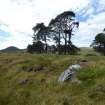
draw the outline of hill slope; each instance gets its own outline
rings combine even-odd
[[[9,47],[2,50],[0,50],[0,52],[6,53],[10,53],[21,52],[22,50],[16,47],[12,46]]]
[[[20,54],[22,53],[16,54],[0,54],[0,105],[105,105],[105,57],[97,54],[98,53],[92,52],[88,54],[88,52],[85,53],[81,52],[81,55],[66,55],[68,56],[62,55],[48,55],[44,54],[40,55],[33,54]],[[60,74],[70,65],[78,62],[82,59],[86,59],[90,62],[88,67],[83,69],[77,73],[76,78],[81,82],[75,81],[68,81],[62,84],[59,84],[57,80]]]

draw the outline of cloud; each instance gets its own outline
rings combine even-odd
[[[73,42],[79,46],[89,46],[90,43],[93,39],[96,33],[102,30],[105,26],[104,21],[105,17],[105,13],[103,10],[105,6],[105,0],[101,0],[98,2],[97,2],[94,0],[52,0],[1,0],[0,3],[0,30],[4,31],[9,33],[9,37],[5,37],[5,40],[0,40],[0,49],[12,45],[16,46],[20,48],[24,48],[30,43],[32,43],[32,36],[33,32],[32,31],[32,27],[36,25],[36,23],[40,22],[44,22],[47,26],[49,22],[49,21],[60,13],[67,10],[71,10],[75,11],[77,15],[77,20],[78,18],[80,22],[80,26],[79,30],[73,38]],[[80,38],[78,41],[78,37]],[[97,5],[97,10],[96,8]]]
[[[78,46],[86,46],[86,47],[90,46],[90,45],[94,39],[97,34],[98,33],[102,32],[105,27],[104,18],[105,20],[105,12],[103,12],[95,15],[91,14],[89,18],[85,21],[80,23],[79,32],[77,32],[75,36],[74,36],[72,40],[73,40],[74,43]]]
[[[16,32],[15,32],[11,33],[16,35],[14,36],[12,36],[3,41],[0,42],[0,48],[2,49],[7,47],[8,46],[15,46],[21,48],[25,48],[28,46],[26,45],[32,42],[32,38],[27,35],[27,36],[23,33],[24,34]]]

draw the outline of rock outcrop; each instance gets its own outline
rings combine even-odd
[[[72,78],[76,73],[78,71],[82,68],[86,66],[87,62],[86,60],[82,60],[82,61],[79,62],[81,63],[72,65],[70,67],[63,72],[61,74],[58,79],[58,82],[63,82],[67,80]]]

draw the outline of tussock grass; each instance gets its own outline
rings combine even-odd
[[[90,49],[82,49],[80,53],[77,55],[63,55],[43,54],[31,54],[23,53],[25,54],[20,53],[14,54],[0,54],[0,105],[105,105],[105,76],[105,57],[98,54],[92,50]],[[76,83],[71,81],[68,81],[62,84],[59,84],[57,80],[62,71],[63,71],[68,68],[68,66],[79,62],[82,59],[86,59],[90,62],[89,63],[88,67],[82,69],[77,73],[76,78],[81,81],[80,83]],[[48,70],[36,72],[30,71],[32,72],[27,72],[26,68],[37,67],[39,66],[43,66]],[[25,80],[27,80],[27,82],[25,83],[21,83]]]

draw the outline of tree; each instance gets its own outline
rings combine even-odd
[[[55,39],[58,44],[58,50],[60,54],[60,48],[61,44],[60,46],[61,40],[63,38],[65,42],[65,55],[67,52],[67,45],[71,45],[72,44],[71,41],[71,35],[74,35],[72,34],[74,27],[75,29],[75,25],[78,29],[79,23],[80,22],[76,22],[75,19],[75,13],[71,11],[68,11],[64,12],[59,15],[54,19],[53,18],[49,24],[49,27],[52,27],[53,31],[54,29],[55,34],[54,41]]]
[[[49,32],[50,28],[45,26],[44,23],[39,23],[34,27],[32,28],[34,32],[33,43],[40,41],[44,41],[46,46],[45,49],[46,54],[47,52],[47,39],[48,41],[47,37],[49,37],[49,34],[50,30]]]
[[[49,27],[53,28],[52,29],[53,35],[53,39],[57,45],[58,47],[58,51],[60,55],[60,48],[61,36],[62,31],[61,33],[62,30],[61,27],[62,29],[61,24],[61,19],[60,19],[54,18],[56,19],[52,19],[49,24]]]
[[[44,44],[40,41],[36,42],[33,44],[33,46],[34,52],[39,53],[43,53],[44,51]]]
[[[91,45],[96,51],[101,53],[105,55],[105,33],[103,32],[104,33],[100,33],[96,35],[95,39]]]
[[[33,45],[28,45],[27,50],[29,53],[40,53],[44,52],[44,44],[40,41],[38,41],[32,44]]]
[[[32,53],[33,53],[33,46],[32,45],[28,45],[27,48],[27,52]]]
[[[41,40],[42,38],[42,34],[40,34],[41,31],[45,29],[45,27],[44,23],[37,23],[36,26],[35,25],[32,29],[34,32],[33,39],[33,43]]]

